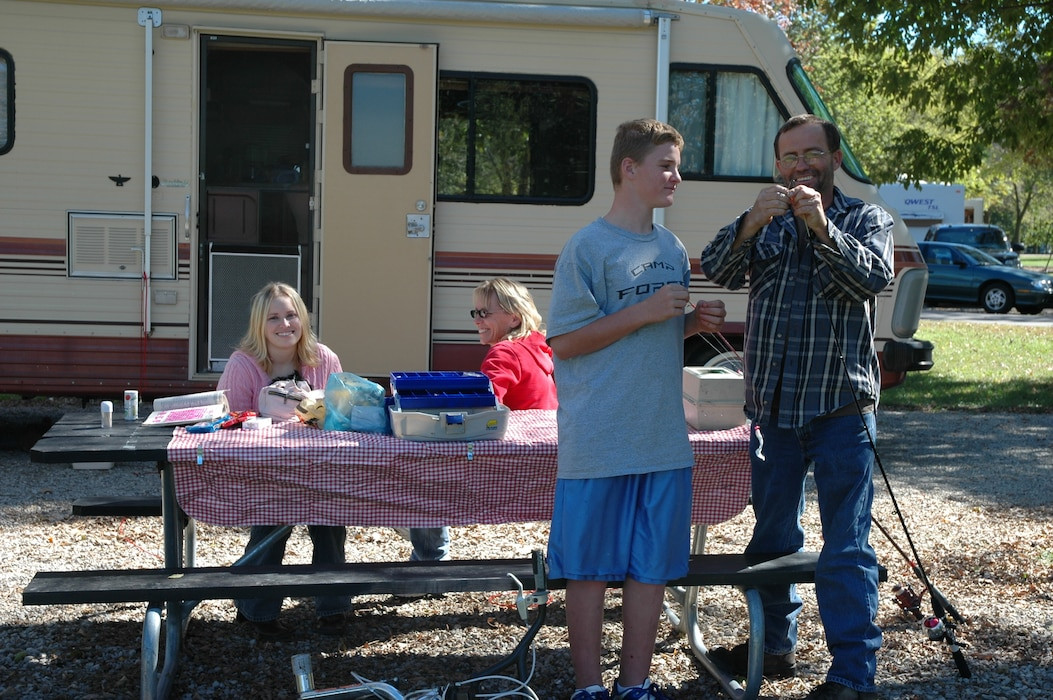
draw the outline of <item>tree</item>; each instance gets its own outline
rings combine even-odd
[[[873,44],[859,45],[842,40],[830,18],[833,14],[829,0],[809,0],[806,7],[795,0],[710,0],[715,4],[727,5],[756,12],[775,19],[785,31],[817,89],[868,175],[877,184],[895,182],[950,181],[965,173],[977,162],[985,144],[979,145],[940,122],[936,108],[943,103],[937,90],[928,107],[919,107],[898,94],[883,94],[867,81],[859,80],[859,74],[907,72],[907,67],[896,53]],[[910,69],[910,79],[929,85],[935,85],[935,76],[942,66],[940,58],[931,55],[922,65]],[[963,112],[962,134],[976,134],[975,124],[964,126],[972,111]]]
[[[905,155],[916,152],[916,161],[929,160],[953,167],[955,176],[980,163],[987,147],[996,143],[1041,162],[1053,159],[1053,5],[1047,0],[1023,0],[1009,4],[1001,0],[978,0],[968,3],[947,3],[943,0],[801,0],[803,8],[820,9],[829,18],[831,38],[848,43],[859,56],[888,55],[893,59],[872,64],[854,60],[848,67],[854,84],[865,85],[876,94],[903,100],[914,109],[931,115],[948,132],[939,136],[912,129],[902,135],[896,147]],[[937,61],[927,80],[917,80],[919,72],[928,70],[933,60]]]
[[[996,146],[989,149],[982,166],[964,183],[970,192],[983,195],[990,222],[1006,230],[1012,241],[1034,246],[1039,246],[1049,242],[1048,237],[1053,219],[1053,167],[1036,164],[1028,155]]]

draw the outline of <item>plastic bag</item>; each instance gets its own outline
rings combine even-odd
[[[385,402],[385,389],[380,385],[349,372],[332,373],[328,379],[325,391],[325,408],[324,429],[329,430],[337,430],[382,433],[391,433]]]

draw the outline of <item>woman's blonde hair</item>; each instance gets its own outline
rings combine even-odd
[[[520,318],[520,324],[510,330],[506,337],[513,340],[525,337],[533,331],[544,332],[544,326],[541,315],[537,309],[531,293],[526,287],[508,278],[499,277],[485,281],[477,286],[473,291],[474,300],[485,307],[492,300],[496,300],[499,306],[507,312]]]
[[[317,340],[310,322],[309,313],[304,302],[296,290],[290,285],[280,282],[270,282],[255,294],[251,300],[248,329],[239,344],[238,349],[252,356],[267,374],[272,371],[272,363],[269,357],[266,339],[267,320],[271,303],[275,298],[286,297],[291,301],[300,320],[301,334],[296,350],[297,367],[317,366],[320,362]]]

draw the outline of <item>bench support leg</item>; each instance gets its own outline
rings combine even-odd
[[[144,622],[141,649],[141,682],[140,697],[144,700],[164,700],[169,694],[179,663],[182,641],[191,610],[196,603],[188,605],[178,601],[152,602],[148,604]],[[167,462],[159,462],[158,467],[162,483],[162,518],[165,537],[164,559],[166,568],[181,568],[185,561],[192,566],[195,558],[196,548],[196,530],[193,520],[186,518],[176,502],[173,471]],[[162,622],[165,634],[163,667],[158,671],[161,660],[160,645]]]
[[[738,680],[727,675],[711,660],[700,630],[698,602],[700,586],[668,589],[682,606],[680,617],[666,604],[665,615],[675,628],[686,635],[693,653],[705,670],[718,682],[725,693],[734,700],[756,700],[759,695],[763,674],[764,614],[759,592],[752,588],[740,588],[746,599],[749,622],[748,671],[744,687]],[[705,553],[706,525],[695,525],[691,550],[692,555]]]
[[[145,700],[155,700],[161,623],[161,608],[151,604],[147,609],[143,627],[141,650],[141,697]]]

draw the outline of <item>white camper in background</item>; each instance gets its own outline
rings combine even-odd
[[[543,313],[548,304],[553,263],[568,235],[606,210],[611,188],[607,161],[614,128],[624,120],[650,115],[673,123],[687,139],[676,206],[659,214],[694,256],[772,180],[771,139],[789,114],[826,111],[778,26],[756,14],[675,0],[384,0],[171,0],[155,8],[126,0],[0,1],[0,392],[114,397],[127,387],[154,396],[210,389],[245,327],[249,295],[270,279],[294,282],[309,305],[320,337],[338,352],[347,370],[381,379],[393,371],[476,369],[483,352],[468,314],[475,284],[488,277],[506,275],[531,288]],[[878,300],[876,326],[887,386],[930,364],[931,345],[914,340],[928,274],[910,235],[900,222],[896,231],[896,281]],[[720,295],[729,305],[728,339],[740,348],[746,295],[716,288],[698,274],[690,290],[696,298]],[[850,195],[881,201],[849,151],[836,183]],[[686,342],[687,364],[719,362],[715,345],[695,337]]]
[[[933,225],[966,223],[966,209],[965,186],[957,184],[922,183],[916,186],[894,183],[879,186],[879,192],[890,210],[900,215],[915,241],[922,241],[928,228]]]

